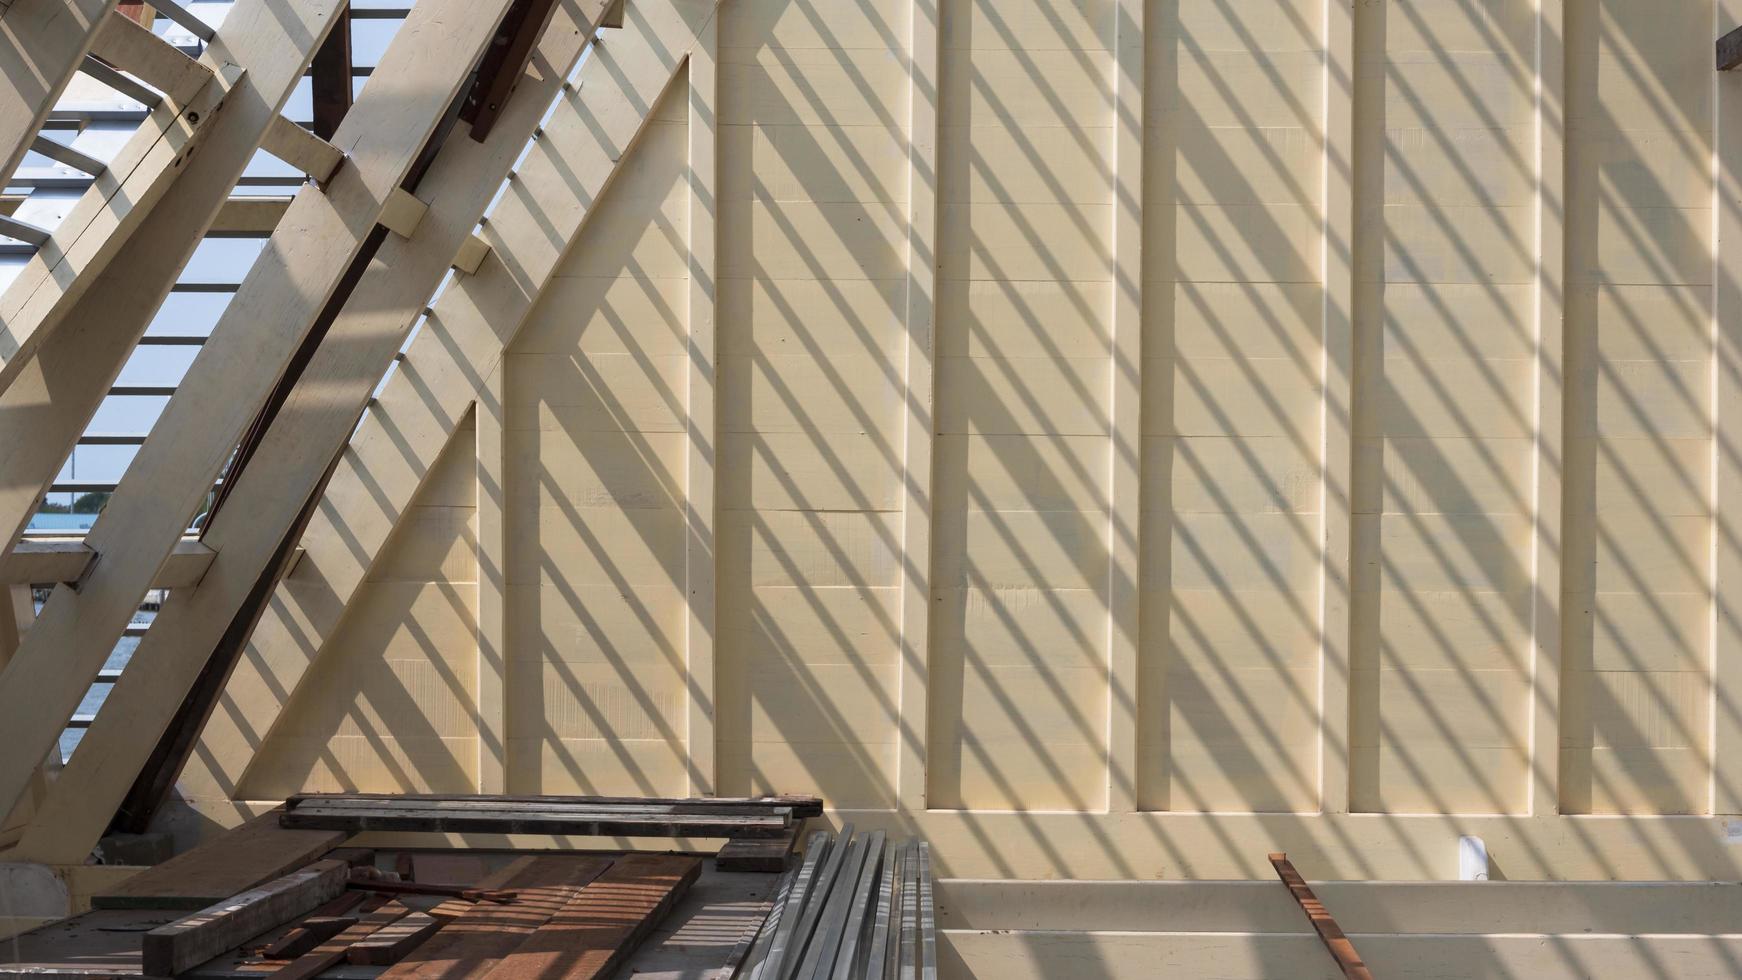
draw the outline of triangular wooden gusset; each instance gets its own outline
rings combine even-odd
[[[202,497],[209,492],[244,429],[365,245],[381,241],[375,229],[388,202],[424,156],[424,147],[492,37],[510,0],[484,4],[449,0],[419,5],[382,57],[376,79],[334,136],[352,161],[323,189],[303,188],[227,308],[154,430],[163,437],[146,441],[85,541],[100,557],[76,590],[58,587],[0,679],[0,734],[22,750],[0,761],[0,806],[11,806],[29,779],[27,760],[48,749],[132,617],[160,564],[181,537]]]
[[[321,554],[304,556],[293,579],[277,586],[212,729],[230,727],[228,705],[261,667],[260,651],[307,660],[297,647],[277,648],[301,581],[331,569],[321,588],[349,595],[361,577],[347,575],[355,534],[376,550],[393,524],[354,513],[360,490],[384,479],[403,509],[422,476],[371,467],[374,456],[408,450],[427,467],[469,410],[485,375],[500,361],[505,341],[527,312],[717,5],[709,0],[660,0],[638,5],[640,15],[591,56],[574,88],[564,84],[605,6],[604,2],[559,3],[512,97],[496,114],[482,143],[472,140],[476,128],[456,127],[433,155],[415,193],[428,207],[409,239],[388,234],[335,315],[205,530],[202,541],[221,557],[200,584],[173,591],[135,656],[152,662],[152,672],[124,672],[69,765],[13,854],[23,859],[66,864],[89,852],[207,662],[279,551],[286,528],[295,526],[337,455],[337,468],[303,539],[322,541]],[[68,642],[94,653],[142,591],[143,532],[150,525],[153,551],[166,543],[204,488],[246,417],[235,358],[202,379],[203,354],[155,430],[164,436],[160,454],[148,442],[109,505],[113,514],[129,513],[124,533],[93,528],[93,547],[102,555],[78,591],[57,595],[26,642],[62,642],[56,673],[66,676]],[[350,448],[344,448],[368,399],[451,262],[475,267],[447,288]],[[372,118],[371,96],[398,104],[432,88],[428,77],[366,89],[336,138],[362,169],[364,145],[345,137]],[[263,270],[257,264],[208,345],[208,355],[225,335],[245,343],[258,332],[261,309],[246,302]],[[536,130],[538,137],[480,236],[495,258],[479,254],[471,229]],[[279,228],[309,234],[297,206],[344,199],[347,165],[322,195],[306,188]],[[419,419],[419,390],[441,384],[440,404],[459,406],[453,417]],[[211,385],[225,385],[239,404],[224,412],[224,430],[192,435],[212,425]],[[471,59],[424,53],[415,64],[392,66],[396,78]],[[401,36],[414,38],[418,15],[441,17],[435,3],[414,12]],[[187,396],[204,420],[192,425],[175,403]],[[264,365],[248,382],[261,393],[274,382]],[[297,245],[295,238],[267,246],[261,262]],[[547,105],[560,91],[565,94],[539,132]],[[154,473],[151,493],[138,492],[142,473]],[[383,78],[396,52],[391,48],[374,74]],[[229,321],[249,309],[248,330]],[[168,503],[167,481],[186,508]],[[321,305],[311,301],[302,312],[312,319]],[[57,601],[67,620],[52,626]]]
[[[183,791],[203,804],[233,798],[251,762],[317,658],[328,655],[325,646],[452,436],[477,407],[480,417],[500,410],[491,389],[507,349],[649,121],[651,114],[700,38],[710,29],[718,0],[641,0],[623,27],[587,59],[572,91],[559,101],[500,202],[485,221],[483,235],[495,252],[473,276],[459,276],[441,296],[342,457],[302,542],[308,554],[274,595],[182,775]],[[499,740],[483,752],[501,752]]]

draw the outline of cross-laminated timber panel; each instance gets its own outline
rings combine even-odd
[[[78,589],[57,588],[13,661],[0,676],[0,735],[26,750],[0,761],[0,797],[8,806],[23,789],[29,770],[16,759],[46,751],[131,618],[152,577],[234,449],[236,442],[375,227],[385,206],[415,162],[507,8],[507,0],[485,3],[440,0],[416,7],[383,55],[376,74],[333,138],[352,162],[321,189],[306,187],[298,194],[185,377],[86,540],[103,556]]]
[[[509,102],[498,115],[488,138],[481,144],[460,128],[449,134],[417,189],[430,203],[412,238],[387,237],[336,317],[266,435],[201,539],[222,558],[218,573],[192,589],[172,592],[134,654],[153,666],[151,673],[124,674],[80,744],[94,747],[66,769],[60,797],[51,797],[20,845],[19,855],[51,864],[89,852],[155,743],[273,556],[286,527],[291,526],[355,426],[356,419],[460,247],[464,243],[592,37],[605,0],[559,4]]]
[[[484,392],[487,379],[548,281],[564,251],[618,171],[617,164],[636,140],[650,113],[716,10],[715,0],[649,0],[631,5],[625,28],[588,59],[573,93],[562,100],[482,230],[493,252],[475,276],[459,276],[444,293],[348,449],[302,542],[308,553],[295,577],[281,584],[203,735],[183,782],[226,793],[239,784],[254,753],[328,639],[343,609],[456,427]]]

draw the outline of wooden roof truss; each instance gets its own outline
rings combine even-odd
[[[209,710],[218,690],[247,704],[255,723],[270,726],[458,423],[481,406],[506,348],[673,78],[711,27],[718,0],[629,0],[620,31],[568,80],[612,5],[609,0],[418,0],[353,106],[316,90],[316,133],[285,122],[279,111],[316,56],[349,66],[343,35],[326,40],[347,11],[344,0],[238,0],[195,59],[112,11],[116,0],[19,0],[0,15],[8,29],[38,6],[69,6],[80,18],[29,21],[59,40],[28,45],[43,84],[3,94],[31,114],[29,129],[0,129],[9,174],[81,60],[94,50],[106,70],[124,69],[161,92],[145,121],[0,299],[0,545],[0,585],[57,583],[35,622],[0,621],[0,718],[0,813],[14,813],[0,837],[0,859],[80,864],[131,791],[167,785],[196,738],[217,772],[238,776],[258,738],[235,741],[234,716]],[[212,228],[249,159],[260,146],[315,177],[283,207],[269,240],[83,541],[19,544],[31,516],[197,245]],[[46,786],[39,769],[149,589],[163,587],[169,568],[183,569],[134,657],[150,669],[122,671],[68,766]],[[313,610],[280,578],[294,564],[317,573],[330,600]],[[213,510],[196,544],[183,538],[188,522],[222,474],[222,508]],[[400,350],[452,266],[463,270],[439,296],[409,350]],[[317,649],[285,643],[291,614]],[[0,57],[18,63],[25,45],[7,36]],[[151,4],[184,27],[185,10],[165,0]],[[370,397],[396,358],[402,363],[376,401]]]

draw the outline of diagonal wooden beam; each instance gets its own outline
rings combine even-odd
[[[117,0],[15,0],[0,13],[0,184],[9,180],[57,99],[82,63],[102,22],[114,8]]]
[[[226,95],[242,71],[230,65],[219,82],[207,68],[203,83],[184,104],[165,98],[152,112],[93,183],[0,296],[0,391],[7,389],[42,342],[57,328],[188,165],[197,146],[215,124]]]
[[[0,394],[0,511],[0,544],[10,545],[19,535],[204,234],[226,204],[231,189],[257,149],[267,125],[278,115],[345,0],[236,0],[217,39],[200,59],[211,71],[233,67],[244,72],[228,94],[225,107],[183,173],[124,246],[11,385]]]
[[[303,188],[239,288],[90,532],[86,541],[103,556],[77,590],[57,588],[16,656],[0,676],[0,742],[19,749],[0,755],[0,810],[17,800],[29,775],[19,756],[39,756],[54,740],[125,628],[158,567],[188,524],[253,417],[342,278],[372,237],[385,203],[413,166],[496,26],[509,0],[423,0],[412,11],[388,47],[365,94],[347,116],[334,139],[351,160],[325,189]]]
[[[105,18],[93,42],[90,53],[115,68],[136,75],[177,103],[187,103],[212,76],[212,67],[187,55],[118,9]]]
[[[296,521],[353,429],[367,401],[449,267],[454,252],[467,240],[581,55],[607,0],[562,0],[523,80],[485,143],[455,129],[418,183],[418,193],[431,201],[414,237],[389,236],[382,244],[230,490],[201,539],[221,554],[221,571],[195,589],[172,593],[136,652],[154,665],[150,674],[123,675],[82,743],[100,747],[57,783],[67,791],[48,804],[53,813],[33,824],[18,853],[46,863],[89,852],[124,796],[130,782],[194,684],[210,654],[277,553],[284,530]]]
[[[182,777],[182,795],[221,803],[235,791],[255,750],[264,741],[431,466],[471,408],[571,242],[587,219],[704,27],[710,22],[720,0],[637,0],[624,29],[588,57],[574,91],[561,100],[483,230],[494,251],[474,275],[457,278],[443,294],[345,454],[302,541],[308,553],[296,572],[280,585]]]

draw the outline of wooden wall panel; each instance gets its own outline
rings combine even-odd
[[[1507,0],[1479,7],[1413,2],[1358,8],[1356,27],[1358,94],[1357,234],[1368,236],[1357,266],[1355,488],[1356,611],[1353,644],[1353,808],[1394,812],[1522,812],[1526,807],[1532,664],[1535,385],[1536,3]]]
[[[734,0],[721,10],[719,63],[720,175],[718,322],[717,745],[720,793],[819,792],[845,806],[889,807],[895,798],[899,621],[903,316],[906,298],[907,82],[902,50],[910,28],[907,4],[896,0]]]
[[[928,798],[934,808],[1097,809],[1106,805],[1108,776],[1109,485],[1113,178],[1113,4],[1068,5],[957,0],[940,4],[937,384]]]
[[[1318,629],[1322,290],[1322,7],[1321,3],[1211,4],[1180,0],[1151,6],[1148,46],[1144,391],[1143,636],[1144,686],[1139,803],[1145,809],[1269,811],[1309,809],[1317,804]]]
[[[1582,877],[1716,875],[1737,861],[1728,816],[1737,793],[1714,746],[1737,740],[1725,678],[1722,582],[1738,551],[1713,508],[1737,481],[1713,422],[1735,414],[1712,390],[1729,254],[1715,253],[1713,152],[1721,126],[1706,65],[1720,1],[1506,0],[1340,4],[1300,0],[726,0],[711,44],[714,87],[674,86],[491,380],[478,436],[458,436],[316,667],[238,790],[243,799],[338,787],[666,794],[820,792],[845,820],[927,832],[951,873],[1010,876],[1268,875],[1262,853],[1286,845],[1336,877],[1452,875],[1457,833],[1481,833],[1509,875]],[[479,537],[477,482],[500,473],[502,508]],[[717,256],[690,255],[698,215],[717,226]],[[480,606],[473,587],[481,562],[503,581]],[[506,651],[498,683],[476,631]]]
[[[686,437],[688,230],[688,87],[681,71],[625,160],[624,173],[573,244],[507,355],[504,380],[506,629],[506,787],[512,793],[684,795],[688,790],[684,717],[685,525],[683,483]]]
[[[1568,167],[1568,542],[1562,780],[1563,807],[1571,813],[1699,813],[1710,806],[1712,461],[1712,325],[1713,87],[1710,73],[1696,68],[1684,52],[1714,32],[1713,4],[1698,1],[1657,9],[1602,1],[1570,7],[1568,15],[1569,126]]]
[[[469,792],[477,786],[479,747],[477,668],[478,579],[473,425],[467,420],[444,451],[342,619],[331,643],[336,655],[319,659],[250,765],[239,789],[238,798],[280,798],[298,792]]]

